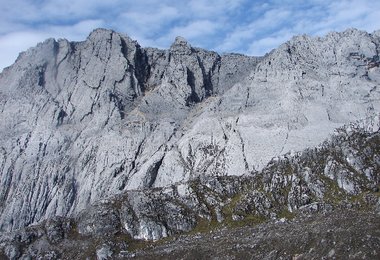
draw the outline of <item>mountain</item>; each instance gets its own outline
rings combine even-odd
[[[121,241],[152,240],[228,223],[246,224],[293,215],[302,208],[325,212],[338,206],[347,209],[348,204],[374,211],[378,210],[379,166],[380,57],[380,30],[372,34],[354,29],[331,33],[323,37],[296,36],[263,57],[250,57],[238,54],[220,54],[191,46],[185,39],[178,36],[168,50],[144,48],[128,37],[110,30],[96,29],[82,42],[49,39],[19,55],[15,63],[0,73],[0,229],[2,233],[0,247],[9,258],[51,252],[53,258],[66,258],[84,236],[81,252],[96,254],[95,248],[105,241],[113,241],[112,248],[108,245],[99,249],[98,258],[118,248],[120,252],[124,250]]]

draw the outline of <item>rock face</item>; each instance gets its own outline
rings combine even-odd
[[[161,228],[150,228],[158,224],[133,211],[143,208],[141,197],[145,189],[166,187],[202,176],[244,175],[261,171],[271,159],[292,150],[299,151],[318,145],[336,128],[358,119],[375,117],[380,110],[379,93],[380,71],[379,65],[380,31],[371,34],[353,29],[340,33],[332,33],[322,38],[303,36],[295,37],[264,57],[248,57],[236,54],[221,55],[193,47],[183,38],[177,37],[168,51],[142,47],[126,36],[107,30],[97,29],[83,42],[57,41],[50,39],[21,54],[15,64],[0,73],[0,231],[12,231],[56,216],[74,218],[81,216],[79,212],[102,199],[117,195],[129,194],[128,204],[122,204],[124,215],[108,213],[107,218],[123,218],[122,225],[133,237],[155,239],[177,231],[186,231],[195,226],[194,218],[168,203],[164,210],[184,222],[180,223],[167,219]],[[341,168],[332,159],[327,171],[329,178],[340,178],[341,188],[352,193],[357,192],[358,187],[348,181],[349,175],[334,175]],[[81,232],[92,232],[85,219],[77,225]],[[101,258],[111,253],[105,245],[98,249]],[[118,230],[120,226],[98,224],[105,230]],[[289,202],[289,210],[293,209],[298,202]],[[368,127],[376,127],[376,120],[372,120]],[[301,194],[302,190],[295,189],[294,194]]]
[[[311,212],[328,211],[339,205],[350,208],[372,205],[376,208],[380,198],[375,193],[379,191],[380,179],[380,146],[379,121],[375,130],[366,131],[361,128],[355,129],[348,127],[338,129],[332,139],[315,148],[307,149],[300,153],[294,155],[288,154],[275,158],[259,172],[246,176],[201,176],[190,181],[152,190],[128,191],[124,194],[102,201],[82,212],[75,220],[79,234],[93,237],[110,236],[120,233],[125,232],[135,239],[154,240],[192,230],[204,220],[212,224],[237,222],[254,217],[260,219],[277,219],[297,211]]]
[[[173,259],[191,259],[198,258],[202,255],[217,256],[222,259],[229,259],[233,256],[238,259],[245,259],[248,254],[260,258],[273,259],[290,254],[294,256],[302,254],[306,258],[322,258],[335,249],[338,258],[360,257],[376,259],[380,244],[379,229],[380,199],[379,195],[380,175],[380,137],[378,121],[375,129],[365,130],[357,124],[338,129],[332,138],[316,148],[311,148],[294,155],[288,154],[273,159],[264,169],[250,176],[201,176],[193,180],[162,188],[130,191],[99,201],[82,212],[74,218],[57,217],[29,227],[9,233],[0,236],[0,256],[5,255],[11,259],[71,259],[75,258],[86,259],[123,259],[130,257]],[[169,236],[177,236],[186,232],[192,232],[182,238],[156,244],[138,240],[156,240]],[[288,236],[292,238],[284,241],[283,236]],[[244,231],[235,228],[245,226]],[[248,227],[260,225],[253,229]],[[209,241],[200,244],[199,241]]]
[[[148,188],[155,185],[155,179],[165,156],[177,137],[177,131],[182,124],[189,123],[188,117],[196,104],[217,93],[222,94],[242,77],[247,76],[260,59],[238,55],[221,56],[216,53],[193,48],[183,39],[177,38],[169,50],[143,49],[128,37],[102,29],[93,31],[85,42],[71,43],[65,40],[48,40],[22,54],[13,66],[4,70],[0,77],[0,104],[1,110],[0,143],[1,147],[0,168],[0,202],[0,230],[10,230],[28,225],[51,216],[70,216],[101,198],[134,188]],[[185,177],[178,176],[179,181]]]

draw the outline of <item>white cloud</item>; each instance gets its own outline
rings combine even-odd
[[[169,24],[181,16],[178,9],[174,7],[168,6],[161,6],[155,10],[150,10],[143,13],[136,11],[128,11],[119,15],[119,16],[114,23],[116,28],[118,27],[129,34],[133,34],[134,37],[141,38],[150,38]],[[122,24],[124,28],[120,28]]]
[[[36,45],[36,43],[40,42],[47,38],[48,38],[46,34],[42,33],[30,32],[17,32],[13,33],[10,33],[4,36],[0,37],[0,46],[1,54],[0,65],[0,69],[11,65],[16,59],[18,55],[21,51],[24,51],[30,47]]]
[[[65,38],[76,41],[84,40],[87,35],[91,31],[95,28],[103,26],[104,22],[101,20],[85,20],[71,26],[46,26],[41,30],[27,30],[10,33],[0,36],[0,46],[1,54],[0,65],[0,69],[11,65],[16,59],[19,53],[28,49],[29,48],[37,45],[37,43],[41,42],[48,38]]]
[[[63,0],[44,0],[40,1],[34,1],[34,6],[38,7],[37,11],[38,17],[34,20],[40,21],[44,21],[47,19],[53,22],[55,21],[74,20],[72,19],[81,20],[93,19],[95,15],[101,17],[108,14],[114,10],[119,10],[116,8],[124,7],[128,1],[116,0],[77,0],[73,1]],[[40,16],[41,13],[45,16]]]
[[[173,42],[176,36],[181,36],[185,38],[190,42],[195,41],[198,39],[201,40],[205,37],[209,37],[213,35],[218,30],[219,26],[217,23],[207,20],[196,20],[198,21],[193,21],[183,26],[179,26],[175,27],[169,31],[169,33],[160,38],[160,39],[157,41],[162,43]]]
[[[277,9],[271,9],[263,13],[260,19],[256,19],[247,25],[237,26],[234,31],[229,34],[217,48],[222,51],[234,50],[241,48],[241,46],[252,40],[256,38],[261,34],[268,31],[272,30],[277,27],[284,23],[288,17],[293,14],[288,10],[275,8]]]
[[[219,51],[228,51],[232,50],[245,53],[252,55],[262,55],[289,39],[294,35],[302,34],[306,34],[322,36],[331,31],[341,31],[353,27],[371,32],[380,28],[380,1],[358,0],[332,1],[322,0],[315,0],[313,1],[273,1],[265,4],[254,6],[263,12],[255,12],[259,15],[253,18],[251,22],[244,25],[237,26],[228,34],[217,48]]]
[[[140,5],[134,7],[121,15],[117,22],[124,21],[125,28],[121,28],[128,34],[139,41],[144,46],[153,45],[156,47],[167,48],[173,42],[175,37],[179,35],[186,38],[199,46],[208,41],[206,37],[210,40],[211,36],[215,36],[216,30],[226,26],[228,18],[227,13],[232,11],[239,7],[245,0],[211,0],[206,2],[202,0],[193,0],[185,2],[169,0],[160,2],[160,4],[155,4],[156,1],[151,0],[149,5],[145,5],[145,9]]]
[[[48,26],[44,28],[45,32],[45,34],[49,34],[51,36],[49,37],[60,38],[65,38],[69,39],[73,41],[77,41],[84,40],[87,35],[94,29],[96,28],[103,27],[106,23],[102,20],[83,20],[73,25],[61,26],[63,25],[53,26]]]
[[[199,18],[200,17],[207,17],[207,18],[220,16],[225,14],[241,6],[245,1],[243,0],[210,0],[206,1],[202,0],[192,0],[187,2],[190,10],[193,15]]]
[[[316,30],[316,34],[321,35],[333,30],[338,31],[343,30],[349,27],[354,27],[360,29],[366,30],[371,32],[376,29],[380,28],[380,1],[356,0],[347,0],[345,1],[335,1],[327,5],[326,11],[327,15],[321,19],[318,23],[313,24],[313,26]]]
[[[261,56],[269,52],[273,49],[276,48],[283,43],[290,39],[293,35],[293,34],[288,31],[284,30],[284,31],[275,34],[275,35],[263,38],[253,41],[250,45],[246,54],[253,56]]]
[[[142,0],[138,1],[126,0],[78,0],[74,1],[60,0],[17,0],[7,1],[3,0],[1,4],[0,15],[0,69],[14,61],[20,51],[23,51],[48,37],[65,38],[72,40],[83,40],[94,29],[98,27],[107,27],[129,35],[143,46],[166,48],[171,44],[176,36],[180,35],[188,39],[192,45],[224,52],[241,52],[249,54],[262,55],[281,44],[295,34],[323,35],[332,30],[339,31],[352,27],[370,31],[380,28],[380,1],[372,0],[343,0],[339,1],[321,0],[277,0],[259,1],[237,0],[191,0],[187,1],[167,0]]]

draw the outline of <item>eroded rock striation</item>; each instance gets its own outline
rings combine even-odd
[[[49,217],[74,215],[91,203],[124,190],[156,186],[156,178],[165,156],[184,131],[178,131],[184,124],[188,124],[195,105],[218,93],[222,94],[242,77],[247,76],[260,59],[238,55],[221,55],[192,47],[183,39],[177,38],[169,50],[144,49],[129,38],[109,30],[94,30],[85,42],[72,43],[65,40],[57,41],[50,39],[21,54],[14,65],[4,70],[0,77],[1,137],[1,189],[0,193],[1,209],[0,226],[3,231],[22,227]],[[179,175],[178,180],[188,177]]]
[[[45,229],[47,244],[56,244],[76,235],[93,237],[123,234],[131,238],[152,240],[192,230],[205,221],[218,223],[256,218],[276,218],[304,207],[313,209],[336,203],[327,197],[339,200],[378,188],[379,144],[378,139],[380,103],[380,59],[380,32],[369,33],[353,29],[320,37],[296,36],[263,57],[250,57],[238,54],[220,54],[193,47],[183,38],[177,37],[168,50],[144,48],[128,37],[110,30],[96,29],[82,43],[50,39],[20,54],[15,63],[0,73],[0,232],[15,232],[33,224],[49,223]],[[312,151],[334,133],[334,129],[344,129],[338,148]],[[25,242],[17,242],[4,249],[8,255],[23,253],[16,247]],[[360,124],[353,130],[356,140],[342,126],[358,120]],[[99,255],[107,257],[111,249],[107,244],[96,249]],[[356,148],[358,140],[365,143],[366,147]],[[375,140],[373,144],[367,142],[367,138]],[[33,237],[45,236],[37,232]]]
[[[380,173],[380,137],[379,128],[366,130],[356,124],[341,128],[327,141],[315,148],[306,149],[302,153],[290,154],[274,158],[266,167],[252,175],[240,176],[200,176],[195,179],[167,187],[130,191],[100,201],[88,207],[74,218],[55,217],[36,225],[8,233],[4,233],[0,238],[0,248],[4,254],[10,258],[26,257],[49,259],[70,259],[74,258],[123,259],[130,257],[176,259],[181,255],[181,259],[192,259],[196,257],[217,256],[228,259],[234,256],[243,259],[248,255],[260,258],[273,259],[300,255],[318,257],[327,256],[326,246],[337,251],[337,257],[361,256],[376,259],[380,245],[379,228],[380,200],[379,195]],[[161,245],[142,241],[155,241],[170,236],[176,236],[187,233],[179,239],[170,240]],[[211,248],[203,243],[199,244],[199,239],[214,240]],[[342,232],[339,222],[345,223],[347,231]],[[288,231],[281,236],[278,232],[284,228]],[[284,241],[283,236],[290,236],[292,240]],[[245,232],[237,229],[246,226]],[[214,238],[209,238],[213,234],[206,231],[214,231]],[[228,237],[239,231],[240,235]],[[238,245],[242,245],[238,251],[234,250]],[[352,221],[356,226],[349,226]]]

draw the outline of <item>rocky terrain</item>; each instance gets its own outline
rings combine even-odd
[[[380,135],[379,130],[380,30],[371,34],[353,29],[320,37],[297,36],[263,57],[249,57],[237,54],[220,54],[193,47],[183,38],[177,37],[168,51],[142,47],[126,36],[109,30],[97,29],[83,42],[50,39],[20,54],[14,65],[5,69],[0,75],[0,255],[12,259],[46,259],[151,257],[200,258],[199,254],[225,258],[241,258],[245,255],[260,258],[327,257],[378,258],[379,234]],[[213,241],[215,232],[219,234],[210,248],[196,241]],[[289,243],[278,241],[285,233],[293,238]],[[242,240],[224,239],[240,235]],[[348,241],[355,234],[362,236]],[[302,233],[306,240],[297,238]]]
[[[316,148],[307,150],[295,155],[288,154],[274,159],[262,171],[246,176],[206,176],[168,187],[143,190],[136,190],[101,201],[89,207],[75,218],[56,217],[21,230],[3,234],[0,241],[4,254],[13,259],[74,259],[96,258],[101,259],[145,258],[200,259],[212,257],[227,259],[253,257],[257,259],[290,259],[295,256],[304,259],[325,257],[377,259],[380,253],[380,196],[380,140],[379,125],[367,132],[355,124],[338,130],[333,137]]]
[[[136,259],[265,259],[379,259],[379,225],[378,216],[370,212],[359,212],[352,210],[340,210],[332,213],[317,214],[298,217],[290,221],[274,221],[253,227],[225,228],[208,233],[203,233],[187,236],[181,236],[172,240],[166,241],[159,245],[150,245],[145,249],[129,255]]]

